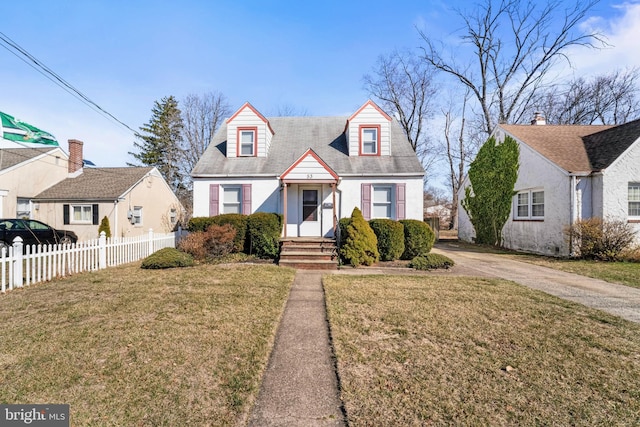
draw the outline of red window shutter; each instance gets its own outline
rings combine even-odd
[[[215,216],[219,214],[219,184],[210,184],[209,211],[209,216]]]
[[[362,188],[361,193],[361,209],[364,219],[368,221],[371,217],[371,184],[362,184],[361,187]]]
[[[251,184],[243,184],[242,187],[242,213],[246,215],[250,215],[252,213],[251,208]]]
[[[396,184],[396,219],[399,220],[405,219],[406,213],[406,184]]]

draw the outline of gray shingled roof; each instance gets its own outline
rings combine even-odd
[[[634,143],[640,138],[640,119],[638,119],[616,127],[586,136],[584,139],[585,148],[590,160],[593,169],[598,170],[605,169]]]
[[[224,124],[213,138],[211,143],[192,171],[192,177],[226,177],[279,176],[310,148],[334,171],[340,176],[359,175],[373,176],[414,175],[424,175],[424,170],[410,145],[399,124],[393,120],[391,124],[391,156],[348,156],[346,138],[344,132],[348,117],[276,117],[268,119],[275,133],[272,140],[270,150],[267,157],[248,157],[226,158],[226,142],[227,128]]]
[[[0,170],[8,169],[16,165],[44,154],[46,154],[58,148],[46,147],[48,148],[8,148],[0,149]]]
[[[154,168],[150,167],[115,167],[113,168],[84,168],[83,173],[76,177],[66,179],[44,191],[35,197],[34,200],[45,201],[71,201],[75,200],[90,201],[96,201],[105,200],[112,201],[123,195],[129,189]]]

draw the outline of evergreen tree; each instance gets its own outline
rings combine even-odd
[[[507,136],[502,143],[497,143],[494,137],[490,137],[480,149],[475,159],[470,166],[468,174],[471,185],[465,189],[465,198],[462,202],[462,206],[467,212],[475,230],[476,236],[476,243],[494,245],[498,246],[502,244],[502,230],[510,214],[514,189],[518,174],[519,164],[519,146],[513,138]]]
[[[176,193],[180,193],[184,188],[185,177],[180,173],[179,162],[179,149],[182,136],[183,122],[177,100],[172,96],[162,98],[160,101],[155,101],[150,121],[140,128],[140,132],[135,135],[141,141],[133,143],[138,152],[128,152],[137,160],[138,164],[127,163],[131,166],[155,166]]]

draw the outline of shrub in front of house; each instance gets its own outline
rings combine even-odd
[[[454,265],[454,261],[444,255],[432,253],[429,253],[424,255],[418,256],[413,258],[409,264],[409,267],[419,270],[426,270],[437,269],[442,268],[447,269]]]
[[[234,252],[244,252],[247,248],[247,226],[248,216],[241,214],[231,214],[223,214],[213,217],[212,216],[213,224],[222,225],[229,224],[235,228],[236,232],[233,249]]]
[[[198,231],[191,233],[180,241],[179,245],[179,249],[191,255],[197,260],[204,261],[213,258],[219,258],[227,255],[234,251],[234,238],[236,234],[236,229],[230,224],[219,225],[213,224],[205,231]]]
[[[196,232],[191,232],[186,236],[181,239],[178,245],[178,249],[184,252],[189,254],[197,260],[201,261],[205,260],[206,256],[206,239],[207,237],[205,231],[194,231]]]
[[[339,220],[338,224],[339,232],[340,230],[338,245],[340,247],[342,247],[345,242],[346,238],[346,231],[347,227],[351,224],[352,220],[351,217],[344,217]]]
[[[340,249],[340,253],[345,263],[355,267],[362,265],[371,265],[378,261],[379,257],[379,253],[377,247],[377,239],[375,234],[368,223],[364,218],[360,210],[356,207],[352,212],[351,223],[346,226],[343,238],[344,242]]]
[[[282,216],[275,213],[257,212],[248,216],[247,223],[247,235],[249,254],[253,254],[260,258],[269,258],[274,259],[278,256],[279,250],[279,244],[282,228]]]
[[[99,226],[98,231],[98,237],[104,230],[106,238],[111,238],[110,224],[107,216],[104,216]]]
[[[188,267],[194,265],[194,260],[192,256],[175,248],[164,248],[150,255],[142,261],[141,268],[146,269],[161,269],[181,267]]]
[[[407,219],[398,221],[404,226],[404,242],[405,248],[401,258],[406,260],[410,260],[417,256],[425,255],[429,253],[435,241],[435,235],[432,229],[427,224],[422,221],[410,219]]]
[[[200,231],[202,232],[207,230],[209,227],[215,223],[214,220],[215,217],[192,217],[188,222],[187,226],[187,230],[192,233]]]
[[[389,219],[373,219],[368,222],[377,237],[377,246],[381,262],[382,261],[391,261],[399,259],[402,255],[404,251],[404,227],[400,222]]]
[[[627,222],[622,220],[604,219],[596,217],[578,221],[566,231],[567,237],[571,240],[573,249],[578,257],[589,259],[595,259],[605,261],[613,261],[618,260],[625,251],[629,250],[635,239],[636,232],[633,229]]]

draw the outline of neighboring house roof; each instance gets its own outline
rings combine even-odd
[[[44,201],[51,200],[63,200],[67,201],[80,200],[107,200],[112,201],[123,195],[150,172],[155,168],[151,167],[114,167],[112,168],[94,168],[84,169],[82,173],[76,177],[65,179],[36,196],[34,200]]]
[[[640,119],[617,126],[616,127],[586,136],[584,139],[585,148],[591,162],[592,167],[595,171],[607,168],[611,163],[619,157],[635,142],[640,138]]]
[[[349,156],[345,128],[348,117],[281,117],[267,118],[274,132],[267,157],[242,157],[226,158],[227,124],[223,125],[213,138],[211,143],[192,171],[193,177],[235,177],[262,176],[279,177],[310,148],[334,171],[340,176],[381,175],[399,176],[404,175],[423,175],[424,171],[401,127],[394,119],[391,123],[391,156]]]
[[[500,127],[563,169],[570,172],[591,172],[593,169],[589,155],[585,146],[584,137],[591,134],[612,128],[612,126],[596,125],[500,125]],[[593,153],[599,150],[594,148]]]
[[[57,147],[52,149],[52,147],[47,147],[45,148],[10,148],[0,149],[0,171],[10,168],[24,162],[35,158],[39,156],[50,152],[57,149]]]

